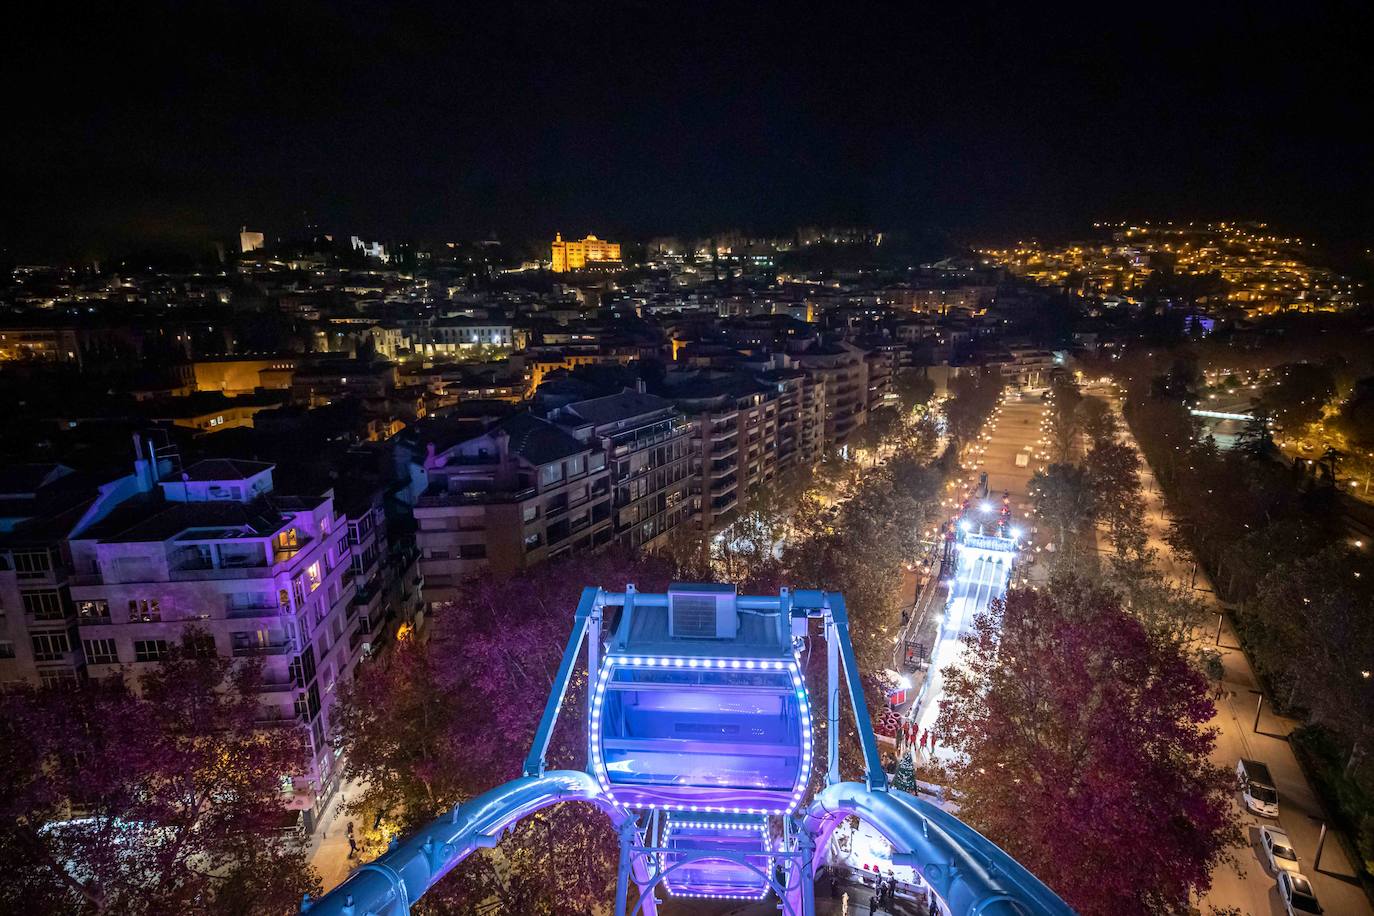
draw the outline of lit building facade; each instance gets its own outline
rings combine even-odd
[[[621,262],[621,244],[602,240],[591,234],[581,240],[563,240],[560,233],[556,237],[551,247],[552,271],[557,272],[567,272],[585,268],[589,264],[610,266]]]
[[[258,720],[264,727],[299,727],[306,736],[311,762],[309,771],[295,776],[292,807],[306,812],[309,830],[337,787],[340,767],[330,736],[330,717],[339,686],[350,679],[370,634],[359,625],[347,518],[335,510],[332,490],[320,496],[282,496],[274,493],[271,464],[220,459],[197,462],[181,472],[139,480],[141,493],[69,538],[71,558],[70,597],[75,614],[75,638],[66,651],[82,661],[93,679],[123,673],[136,682],[142,669],[159,660],[193,626],[204,633],[217,655],[261,661],[263,668]],[[150,463],[141,462],[137,478],[150,473]]]

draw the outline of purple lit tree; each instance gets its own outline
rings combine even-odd
[[[1192,895],[1207,890],[1212,871],[1241,839],[1231,799],[1232,776],[1207,761],[1216,735],[1207,725],[1214,712],[1207,681],[1175,644],[1154,639],[1109,593],[1060,579],[1046,592],[1014,591],[975,621],[963,665],[947,667],[937,732],[939,742],[959,755],[951,770],[962,817],[1041,877],[1084,916],[1130,916],[1185,909]]]

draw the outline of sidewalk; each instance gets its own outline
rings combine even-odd
[[[320,822],[310,840],[307,853],[310,865],[314,867],[321,879],[323,890],[327,892],[342,882],[363,861],[359,858],[350,859],[346,830],[348,820],[354,820],[357,837],[360,843],[365,826],[342,811],[349,794],[356,789],[352,784],[339,788],[321,816]]]
[[[1280,824],[1294,842],[1304,873],[1311,879],[1325,912],[1345,916],[1374,916],[1374,911],[1361,887],[1350,877],[1354,872],[1335,836],[1328,835],[1323,846],[1320,871],[1312,868],[1323,817],[1320,801],[1307,781],[1286,738],[1298,723],[1273,715],[1266,697],[1256,730],[1256,714],[1259,704],[1258,682],[1249,661],[1241,649],[1230,620],[1223,618],[1220,645],[1224,671],[1216,713],[1210,725],[1218,731],[1211,761],[1232,770],[1241,756],[1266,763],[1275,778],[1280,797]],[[1276,822],[1252,816],[1240,804],[1237,792],[1237,804],[1245,824],[1246,839],[1251,847],[1237,850],[1238,870],[1222,865],[1213,874],[1212,890],[1198,903],[1200,908],[1233,906],[1254,915],[1283,912],[1274,879],[1261,863],[1258,851],[1259,826]],[[1136,449],[1142,460],[1141,480],[1146,502],[1145,521],[1150,545],[1159,551],[1161,570],[1167,578],[1180,585],[1191,585],[1219,615],[1223,612],[1205,572],[1192,558],[1175,555],[1163,538],[1171,522],[1163,497],[1150,469],[1120,414],[1120,403],[1114,396],[1110,401],[1122,422],[1122,441]],[[1207,642],[1216,638],[1209,632]]]

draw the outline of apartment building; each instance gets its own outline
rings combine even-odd
[[[614,540],[629,547],[651,549],[660,546],[670,531],[692,518],[692,428],[684,415],[667,399],[627,389],[617,394],[573,402],[554,411],[550,418],[579,437],[598,442],[608,458],[613,495]]]
[[[867,372],[867,381],[866,406],[868,410],[884,407],[895,407],[897,401],[893,381],[899,359],[899,353],[907,348],[893,342],[886,341],[880,342],[864,343],[864,356]]]
[[[133,480],[138,492],[92,524],[79,526],[69,537],[71,571],[69,588],[79,639],[65,650],[82,660],[91,678],[124,673],[136,680],[142,668],[159,660],[192,625],[205,633],[207,646],[223,657],[260,660],[265,688],[259,698],[259,721],[266,727],[302,727],[308,739],[311,767],[294,778],[293,808],[304,811],[308,830],[336,788],[339,770],[330,737],[330,717],[338,686],[352,676],[368,634],[358,626],[359,605],[355,604],[346,518],[336,511],[332,490],[317,496],[287,496],[274,492],[271,463],[216,459],[197,462],[177,473],[164,462],[139,461]]]
[[[82,475],[61,464],[24,464],[0,469],[0,684],[20,682],[53,686],[76,681],[83,673],[76,609],[70,595],[70,557],[65,540],[67,533],[84,519],[98,515],[101,490]]]
[[[687,373],[669,382],[669,394],[678,407],[691,419],[694,475],[692,493],[698,524],[707,531],[727,522],[750,489],[770,479],[777,473],[778,406],[777,390],[745,374],[713,375],[706,373]]]
[[[775,388],[777,393],[777,471],[781,472],[796,467],[808,466],[821,459],[824,448],[824,386],[811,380],[802,370],[794,368],[778,368],[758,372],[755,377],[760,383]]]
[[[848,342],[814,348],[795,355],[799,365],[824,390],[825,418],[823,439],[827,445],[844,445],[855,430],[866,423],[869,397],[868,366],[864,351]]]
[[[354,635],[364,656],[375,652],[399,626],[416,626],[422,619],[423,605],[417,553],[403,544],[393,544],[388,535],[384,502],[384,489],[379,486],[354,486],[344,485],[336,496],[336,506],[346,518],[350,566],[344,578],[353,582],[354,593],[349,614],[357,620]]]
[[[600,443],[579,437],[549,421],[524,412],[497,423],[488,430],[440,449],[432,446],[422,462],[428,485],[413,506],[426,600],[437,603],[454,599],[462,582],[482,573],[506,574],[573,551],[605,545],[613,538],[611,492],[607,456]]]

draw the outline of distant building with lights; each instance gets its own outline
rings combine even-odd
[[[248,231],[245,226],[240,233],[240,243],[241,253],[248,253],[262,249],[265,244],[265,238],[263,232]]]
[[[583,269],[590,263],[597,266],[616,266],[621,260],[621,244],[600,240],[592,234],[583,239],[563,241],[559,232],[551,245],[552,267],[553,272],[565,272]]]

